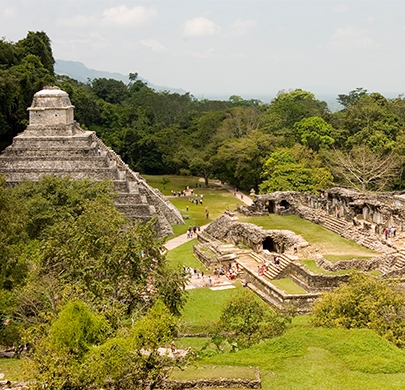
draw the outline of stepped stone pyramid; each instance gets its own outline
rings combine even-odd
[[[116,191],[118,195],[115,201],[117,208],[133,220],[149,220],[157,214],[158,219],[156,228],[158,235],[163,236],[172,233],[171,224],[184,224],[181,214],[164,196],[160,191],[148,185],[144,179],[137,173],[132,171],[112,149],[108,147],[96,136],[95,132],[83,130],[74,119],[74,107],[70,101],[69,95],[57,87],[46,87],[35,94],[29,112],[29,123],[26,130],[14,137],[12,144],[0,154],[0,174],[6,175],[6,184],[15,185],[24,180],[37,181],[43,176],[50,175],[58,177],[70,176],[74,179],[89,178],[94,181],[107,180],[112,180]]]

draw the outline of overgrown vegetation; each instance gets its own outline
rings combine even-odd
[[[367,328],[373,330],[378,334],[398,346],[403,347],[405,343],[405,299],[404,292],[392,283],[363,274],[353,274],[347,284],[342,285],[335,289],[333,293],[324,294],[322,298],[314,307],[314,313],[313,324],[316,326],[331,327],[358,328]]]
[[[158,347],[169,347],[178,330],[178,314],[182,314],[181,331],[193,333],[215,333],[213,338],[180,340],[177,345],[189,345],[202,352],[197,365],[259,366],[261,370],[262,388],[355,389],[402,388],[405,380],[405,358],[403,353],[405,324],[403,291],[395,285],[363,275],[353,275],[349,283],[324,296],[315,307],[311,323],[295,321],[288,327],[288,317],[275,315],[248,294],[238,295],[242,287],[216,292],[206,289],[191,291],[187,303],[182,289],[186,283],[180,266],[196,261],[185,256],[192,244],[169,255],[170,268],[150,223],[133,225],[113,207],[111,184],[50,178],[6,189],[0,180],[0,337],[4,345],[30,344],[28,379],[36,381],[32,387],[57,389],[111,386],[117,388],[154,388],[174,365],[183,363],[158,354]],[[211,177],[248,191],[298,190],[316,192],[336,183],[361,190],[403,189],[404,174],[405,97],[390,99],[360,88],[337,97],[344,109],[334,114],[309,91],[280,91],[270,104],[233,96],[227,101],[196,100],[192,95],[154,91],[132,74],[128,85],[116,80],[96,79],[85,84],[54,74],[51,42],[45,32],[29,32],[25,38],[15,43],[0,39],[0,144],[3,149],[27,124],[27,109],[34,94],[46,84],[56,84],[68,93],[76,108],[75,115],[83,127],[94,131],[134,169],[144,174],[161,174],[160,183],[164,191],[181,186],[171,174],[180,174],[190,180],[190,187],[207,186]],[[339,253],[330,253],[333,261],[349,256],[374,256],[370,252],[297,218],[249,219],[265,228],[287,228],[327,249],[339,245]],[[204,202],[213,202],[210,219],[229,205],[229,199],[219,203],[217,190],[204,188]],[[173,202],[197,225],[207,222],[197,211],[190,209],[187,199],[177,198]],[[0,364],[9,379],[22,369],[19,360]],[[203,177],[204,183],[195,182],[196,177]]]
[[[249,100],[233,95],[226,101],[198,100],[188,93],[183,94],[155,91],[139,79],[137,73],[130,74],[128,84],[112,79],[95,79],[85,83],[54,74],[51,41],[45,32],[29,32],[26,37],[15,43],[0,39],[0,85],[3,92],[0,97],[0,142],[4,146],[11,142],[12,137],[23,130],[27,123],[26,108],[30,105],[33,94],[47,84],[56,84],[68,93],[75,108],[75,117],[83,127],[94,131],[135,170],[143,174],[164,175],[165,187],[170,174],[195,175],[203,178],[206,186],[211,176],[242,189],[259,191],[294,190],[317,192],[336,184],[367,191],[402,189],[404,177],[405,98],[401,96],[389,100],[379,93],[359,88],[336,97],[343,107],[342,111],[331,113],[326,103],[317,99],[311,92],[298,89],[291,91],[280,91],[269,105],[254,99]]]
[[[156,238],[153,220],[147,223],[131,223],[113,205],[112,184],[107,182],[93,183],[88,180],[76,181],[66,178],[45,177],[37,183],[26,182],[12,188],[4,188],[4,177],[0,191],[1,214],[2,260],[0,271],[0,337],[4,346],[14,346],[29,342],[31,347],[28,358],[32,364],[29,376],[40,387],[45,384],[52,388],[82,388],[82,383],[101,385],[106,380],[111,381],[122,388],[150,386],[159,382],[174,362],[157,354],[157,347],[166,346],[176,334],[175,319],[185,302],[183,291],[186,280],[181,268],[169,267],[162,250],[162,241]]]

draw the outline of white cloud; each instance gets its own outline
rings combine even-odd
[[[103,21],[109,24],[121,25],[138,24],[136,25],[148,23],[151,20],[157,16],[157,12],[155,8],[151,7],[149,8],[141,6],[136,6],[131,9],[128,8],[124,5],[115,7],[108,9],[103,12]]]
[[[58,25],[70,27],[83,27],[91,25],[96,21],[96,18],[93,16],[78,15],[72,18],[63,19],[59,19],[57,22]]]
[[[371,48],[375,46],[372,39],[369,36],[369,31],[356,27],[348,26],[348,27],[336,29],[332,35],[327,45],[328,49],[366,49]]]
[[[144,46],[149,47],[152,51],[159,52],[166,52],[168,51],[166,47],[155,40],[153,39],[149,39],[145,40],[140,40],[140,43]]]
[[[15,13],[14,9],[10,8],[5,8],[2,13],[4,17],[9,18],[9,17],[13,17],[15,14]]]
[[[194,58],[209,58],[213,57],[217,55],[217,51],[215,49],[211,48],[203,52],[194,51],[190,51],[186,52],[187,55]]]
[[[342,3],[338,3],[340,4],[333,5],[331,8],[331,11],[334,13],[341,13],[347,11],[347,9],[348,9],[346,5]]]
[[[243,19],[239,18],[233,22],[231,26],[230,35],[236,37],[240,37],[245,35],[253,28],[257,25],[256,21],[251,19],[245,20],[241,20]]]
[[[221,31],[220,27],[218,26],[212,21],[203,17],[197,17],[192,19],[185,22],[183,32],[185,37],[194,37],[209,36],[217,34]]]

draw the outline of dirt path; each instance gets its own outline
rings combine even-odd
[[[164,246],[168,250],[172,250],[185,243],[188,242],[189,238],[187,237],[187,233],[185,233],[172,239],[167,241]],[[229,192],[234,193],[234,196],[239,199],[247,205],[251,205],[253,202],[250,197],[243,193],[239,191],[235,192],[233,187],[229,185],[225,184],[218,184],[220,185],[226,190],[231,191]],[[201,230],[204,230],[208,225],[208,224],[200,227]],[[198,180],[204,182],[204,178],[201,178]]]

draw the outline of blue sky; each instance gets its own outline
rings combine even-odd
[[[180,88],[196,96],[213,95],[232,95],[249,96],[274,95],[280,90],[301,88],[320,94],[346,93],[360,86],[370,91],[399,94],[405,92],[405,0],[296,1],[288,0],[135,0],[131,1],[81,0],[0,0],[0,37],[15,42],[25,37],[28,31],[45,31],[51,39],[55,58],[82,62],[89,68],[126,74],[133,71],[156,85]]]

